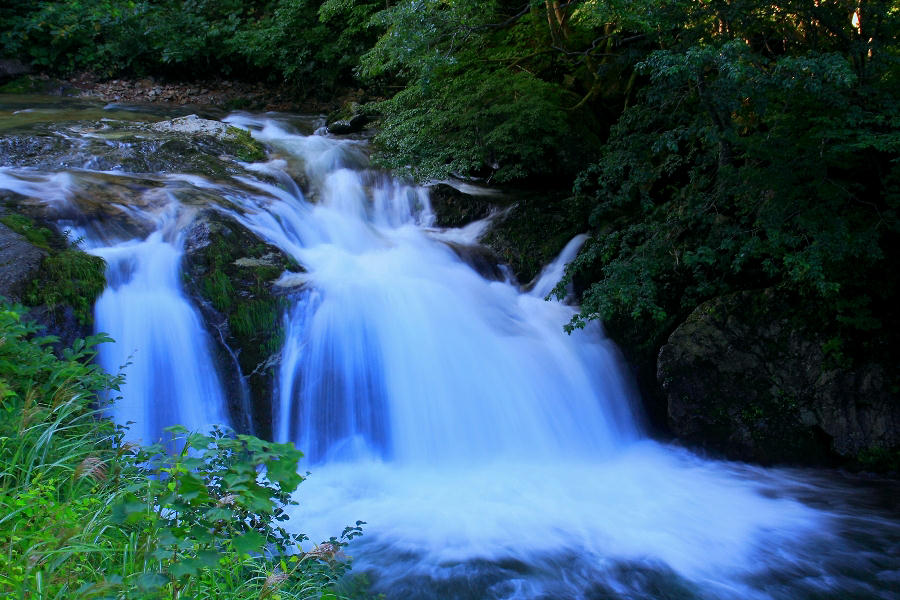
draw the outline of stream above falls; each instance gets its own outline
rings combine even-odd
[[[266,406],[276,441],[293,441],[304,451],[310,476],[300,488],[290,524],[318,542],[363,519],[365,533],[348,547],[356,573],[367,573],[374,592],[397,598],[779,598],[900,598],[900,529],[896,482],[815,469],[773,469],[708,459],[646,436],[639,402],[616,349],[597,324],[569,335],[563,330],[576,308],[544,299],[584,240],[579,236],[527,289],[500,268],[488,274],[474,267],[460,248],[475,248],[490,219],[458,229],[436,227],[427,189],[368,168],[366,140],[317,134],[318,118],[283,114],[232,114],[222,119],[266,145],[268,155],[255,163],[242,160],[218,142],[150,127],[183,114],[146,107],[0,96],[0,183],[8,208],[42,216],[107,262],[108,287],[94,307],[95,327],[118,340],[99,356],[108,371],[123,367],[127,382],[112,413],[136,441],[154,441],[170,423],[201,429],[217,424],[252,430],[245,372],[235,374],[242,349],[229,347],[210,301],[196,294],[184,265],[194,248],[214,243],[223,222],[253,233],[261,250],[242,264],[271,266],[278,253],[278,275],[267,285],[279,307],[276,357],[258,366],[272,379]]]

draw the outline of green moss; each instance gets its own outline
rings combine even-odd
[[[44,259],[39,277],[31,282],[24,295],[25,303],[34,306],[44,305],[52,310],[62,306],[71,306],[79,322],[84,325],[91,323],[93,304],[106,287],[105,271],[106,263],[102,258],[87,254],[75,248],[70,248],[50,255]]]
[[[38,276],[28,284],[23,295],[23,302],[30,306],[45,306],[53,311],[65,306],[71,307],[80,324],[91,324],[93,304],[106,287],[105,269],[107,265],[102,258],[90,255],[72,246],[67,238],[26,216],[18,213],[10,213],[0,216],[0,222],[26,238],[31,244],[46,251],[48,255],[43,259]]]
[[[235,145],[235,155],[241,160],[245,162],[254,162],[264,160],[266,156],[265,149],[263,145],[252,137],[249,131],[236,127],[228,127],[227,134],[228,132],[227,140]]]
[[[887,449],[882,446],[873,446],[859,452],[857,456],[857,461],[862,469],[879,472],[900,472],[900,448]]]
[[[26,238],[30,243],[43,249],[50,251],[51,241],[55,234],[48,228],[37,225],[34,221],[23,215],[19,214],[8,214],[0,217],[0,221],[8,227]]]
[[[221,271],[216,271],[203,279],[202,283],[204,296],[211,301],[214,307],[221,312],[225,313],[229,313],[234,303],[235,291],[227,275]]]

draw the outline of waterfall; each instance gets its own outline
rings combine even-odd
[[[438,229],[426,190],[367,168],[365,142],[292,132],[291,117],[234,115],[228,119],[275,148],[269,162],[242,165],[215,180],[190,173],[140,175],[61,168],[55,172],[0,167],[0,186],[43,204],[51,218],[107,261],[109,286],[95,306],[95,327],[117,340],[101,348],[100,361],[112,373],[124,365],[127,381],[112,415],[121,423],[132,422],[129,437],[146,442],[158,440],[165,425],[179,423],[195,430],[226,422],[225,397],[201,317],[182,288],[183,233],[198,211],[215,211],[236,220],[295,259],[300,269],[282,274],[277,283],[288,305],[283,315],[284,337],[272,400],[275,437],[295,442],[305,453],[310,475],[300,488],[287,526],[319,542],[360,519],[366,533],[346,550],[355,558],[353,573],[368,573],[375,592],[402,599],[697,598],[702,600],[891,597],[900,529],[874,502],[869,488],[838,473],[765,468],[705,459],[685,450],[646,438],[624,365],[596,322],[569,335],[562,330],[576,310],[564,302],[546,299],[586,239],[576,236],[525,292],[512,282],[486,279],[466,262],[466,246],[476,246],[491,218],[456,229]]]
[[[198,313],[184,296],[181,286],[182,239],[173,229],[175,206],[162,217],[158,229],[143,240],[133,240],[109,246],[99,246],[92,239],[90,252],[106,259],[108,287],[95,304],[95,329],[109,334],[117,343],[101,345],[99,356],[101,364],[108,372],[115,372],[125,366],[126,380],[119,399],[111,408],[118,423],[130,423],[129,438],[147,443],[158,441],[163,437],[163,428],[173,424],[180,424],[193,431],[209,431],[213,425],[227,425],[224,396],[209,350],[209,340]]]
[[[131,440],[150,444],[165,438],[163,428],[178,424],[195,431],[209,431],[213,425],[228,425],[225,407],[225,397],[210,351],[210,340],[197,311],[183,293],[181,282],[182,230],[190,216],[166,187],[146,190],[145,207],[122,204],[118,208],[142,229],[152,230],[146,237],[121,230],[83,215],[74,199],[86,186],[98,184],[88,172],[43,174],[0,169],[0,188],[38,199],[52,210],[70,217],[60,221],[60,228],[69,232],[69,238],[79,240],[86,251],[106,259],[107,287],[94,306],[94,330],[109,334],[116,343],[99,345],[99,361],[106,371],[112,373],[125,372],[126,379],[110,409],[117,423],[130,425],[126,436]],[[134,194],[128,175],[122,175],[124,192]]]
[[[286,440],[295,441],[312,461],[374,457],[405,463],[454,463],[537,454],[543,457],[601,457],[638,436],[630,395],[613,347],[594,329],[567,336],[562,327],[574,313],[573,308],[520,292],[513,284],[483,279],[447,245],[430,235],[431,213],[426,191],[349,165],[359,163],[353,142],[293,135],[267,121],[258,135],[301,159],[320,202],[309,204],[300,192],[256,183],[264,194],[243,203],[244,213],[233,215],[254,231],[291,254],[305,269],[306,292],[299,296],[288,316],[286,342],[281,365],[276,431]],[[563,261],[549,269],[544,287],[552,287],[565,265]],[[571,260],[583,239],[581,235],[560,260]]]
[[[559,301],[544,300],[586,238],[577,236],[526,294],[508,282],[486,280],[457,255],[451,243],[472,243],[482,227],[475,225],[454,233],[433,228],[431,209],[419,188],[402,185],[366,169],[359,157],[358,142],[294,134],[271,119],[242,116],[231,118],[290,158],[252,166],[273,184],[240,177],[244,186],[259,192],[229,195],[227,213],[295,258],[305,271],[283,275],[284,286],[300,285],[286,319],[275,414],[279,438],[294,441],[307,455],[312,471],[292,520],[315,540],[359,518],[369,523],[358,566],[378,574],[380,589],[417,597],[463,597],[467,579],[497,576],[497,588],[482,587],[470,597],[579,597],[601,565],[633,561],[645,568],[664,566],[691,580],[721,579],[730,596],[755,597],[740,579],[764,532],[768,543],[788,545],[824,524],[824,515],[792,499],[760,495],[759,487],[787,485],[780,475],[752,469],[743,473],[643,439],[640,420],[616,350],[595,323],[568,336],[563,329],[576,310]],[[308,200],[283,171],[289,163],[300,164],[314,202]],[[503,561],[527,563],[530,575],[497,574]],[[457,581],[442,595],[441,582]],[[759,562],[770,569],[774,557]]]

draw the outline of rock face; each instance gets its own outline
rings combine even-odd
[[[195,222],[187,232],[185,247],[185,272],[187,289],[198,301],[198,305],[219,347],[217,359],[228,379],[227,389],[240,390],[244,380],[248,389],[247,406],[242,406],[240,398],[228,398],[234,423],[241,424],[242,417],[250,417],[241,427],[270,440],[272,433],[272,399],[274,395],[274,381],[284,335],[281,317],[286,303],[275,283],[286,270],[298,272],[301,268],[279,249],[263,242],[239,223],[215,213],[209,213]]]
[[[488,216],[493,207],[486,197],[467,194],[447,184],[440,183],[431,186],[429,190],[431,207],[435,217],[435,226],[457,228]]]
[[[25,75],[31,72],[30,67],[24,64],[18,59],[0,59],[0,84],[1,84],[11,79]]]
[[[895,455],[900,444],[900,402],[889,378],[896,375],[878,364],[839,365],[825,349],[825,339],[798,324],[772,290],[739,293],[711,300],[698,307],[681,326],[676,329],[660,351],[657,363],[657,379],[667,399],[669,424],[674,433],[688,443],[722,453],[730,458],[763,462],[827,463],[835,459],[866,462],[866,456]]]
[[[327,131],[332,134],[342,135],[361,132],[370,121],[370,117],[362,111],[361,105],[355,102],[347,102],[338,110],[328,116],[327,123]]]
[[[43,259],[47,253],[28,242],[25,237],[17,233],[0,222],[0,295],[12,301],[17,302],[21,301],[25,286],[37,276]]]

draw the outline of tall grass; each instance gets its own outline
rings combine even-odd
[[[263,599],[338,598],[332,585],[349,566],[340,556],[341,539],[304,553],[297,545],[304,537],[285,532],[276,522],[284,519],[283,507],[302,478],[295,474],[298,452],[288,445],[273,445],[254,438],[223,433],[202,437],[177,428],[181,451],[170,455],[163,446],[142,448],[124,443],[123,430],[104,417],[105,403],[121,385],[123,377],[106,374],[93,363],[97,344],[111,341],[102,336],[80,341],[57,357],[48,347],[53,338],[39,337],[38,327],[21,319],[23,309],[0,303],[0,597],[32,600],[86,598],[154,599]],[[345,531],[351,538],[359,527]],[[225,481],[237,482],[230,490]]]

